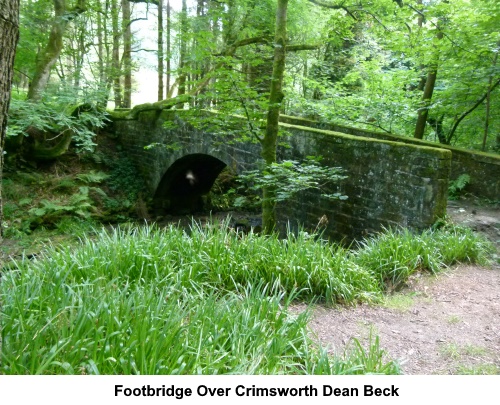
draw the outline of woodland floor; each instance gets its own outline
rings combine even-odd
[[[388,357],[399,362],[403,374],[500,374],[500,266],[497,255],[494,263],[488,268],[466,265],[450,268],[436,276],[418,275],[412,278],[404,290],[388,297],[384,306],[361,305],[351,308],[327,308],[320,306],[314,308],[312,321],[310,326],[315,337],[332,352],[342,353],[353,337],[367,346],[371,334],[380,338],[380,345],[387,353]],[[471,201],[451,201],[448,208],[448,214],[454,222],[466,225],[485,235],[493,242],[500,254],[500,208],[480,206]]]

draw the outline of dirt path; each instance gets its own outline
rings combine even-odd
[[[380,337],[380,346],[387,351],[389,357],[399,361],[403,374],[431,374],[500,373],[500,270],[466,266],[460,266],[435,277],[423,277],[414,283],[414,287],[389,298],[384,306],[361,305],[355,308],[333,309],[318,307],[314,310],[314,317],[310,325],[314,333],[323,346],[327,346],[333,352],[342,352],[351,338],[354,337],[367,344],[371,333]]]
[[[354,308],[331,309],[318,306],[314,311],[311,327],[318,340],[332,352],[342,352],[353,336],[366,344],[371,333],[380,337],[380,344],[391,359],[399,360],[403,374],[500,374],[500,266],[496,264],[489,268],[463,265],[449,269],[437,276],[416,276],[411,280],[409,288],[388,298],[384,306],[361,305]],[[500,248],[500,212],[498,208],[476,206],[472,203],[452,202],[447,212],[454,222],[464,224],[482,233]]]

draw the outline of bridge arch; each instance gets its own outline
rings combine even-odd
[[[202,196],[208,194],[218,176],[227,165],[219,159],[210,155],[201,153],[192,153],[184,156],[176,160],[167,170],[161,179],[156,189],[153,199],[153,207],[155,214],[159,215],[167,213],[176,214],[188,214],[203,210],[204,205]]]

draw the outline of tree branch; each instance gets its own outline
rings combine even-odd
[[[389,29],[372,13],[364,9],[360,8],[361,9],[352,10],[354,11],[361,12],[365,13],[369,15],[378,23],[387,31],[389,31]]]
[[[358,20],[356,16],[350,11],[348,7],[343,5],[344,4],[338,5],[333,5],[325,3],[315,0],[307,0],[310,2],[318,6],[331,9],[339,10],[343,10],[351,17],[355,20],[357,21]]]
[[[477,108],[486,99],[487,95],[493,91],[500,83],[500,77],[485,93],[483,96],[481,96],[471,108],[460,115],[460,117],[456,120],[451,129],[447,137],[447,143],[449,144],[458,126],[463,119]]]
[[[334,5],[321,2],[317,0],[307,0],[310,2],[318,6],[326,8],[345,11],[348,15],[356,21],[358,21],[358,17],[353,13],[358,12],[365,13],[369,15],[379,24],[386,30],[389,31],[389,29],[382,23],[380,19],[371,12],[363,8],[361,4],[361,8],[357,8],[353,9],[354,6],[345,6],[343,3],[338,5]],[[393,0],[401,7],[403,6],[402,0]]]
[[[269,38],[265,36],[258,36],[260,37],[255,37],[243,39],[244,40],[237,41],[230,45],[226,47],[223,51],[219,53],[214,55],[215,56],[230,56],[234,55],[234,54],[239,47],[245,46],[257,43],[263,43],[265,44],[269,42]]]
[[[316,50],[320,48],[320,45],[306,44],[298,44],[296,45],[287,45],[286,47],[286,51],[289,52],[293,52],[305,50]]]
[[[159,3],[158,0],[127,0],[131,3],[146,3],[153,4],[157,6],[158,6]]]
[[[190,101],[195,96],[209,84],[212,77],[211,77],[210,73],[218,70],[227,62],[224,60],[218,63],[206,73],[203,79],[188,93],[184,95],[170,98],[176,84],[179,84],[177,79],[169,92],[167,100],[163,100],[140,108],[140,111],[158,110],[169,109],[179,103]],[[223,51],[213,56],[231,57],[235,54],[238,48],[256,43],[267,44],[270,39],[266,36],[258,36],[237,41],[228,46]],[[298,44],[298,45],[285,46],[287,51],[310,50],[318,49],[319,45]],[[134,108],[131,113],[133,118],[139,111],[139,109]]]

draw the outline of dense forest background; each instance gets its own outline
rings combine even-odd
[[[273,65],[273,40],[275,31],[277,2],[272,0],[182,1],[153,0],[149,1],[103,0],[23,0],[21,4],[20,39],[16,55],[14,85],[8,136],[34,135],[35,130],[71,124],[81,148],[92,148],[92,133],[72,123],[70,107],[84,103],[127,109],[148,97],[150,102],[185,96],[176,108],[199,107],[241,113],[251,118],[266,113]],[[286,45],[287,60],[284,75],[284,102],[280,112],[363,127],[491,152],[500,145],[500,125],[498,87],[500,80],[498,53],[500,46],[500,5],[495,0],[422,1],[329,1],[298,0],[289,2]],[[95,109],[95,125],[103,118]]]

